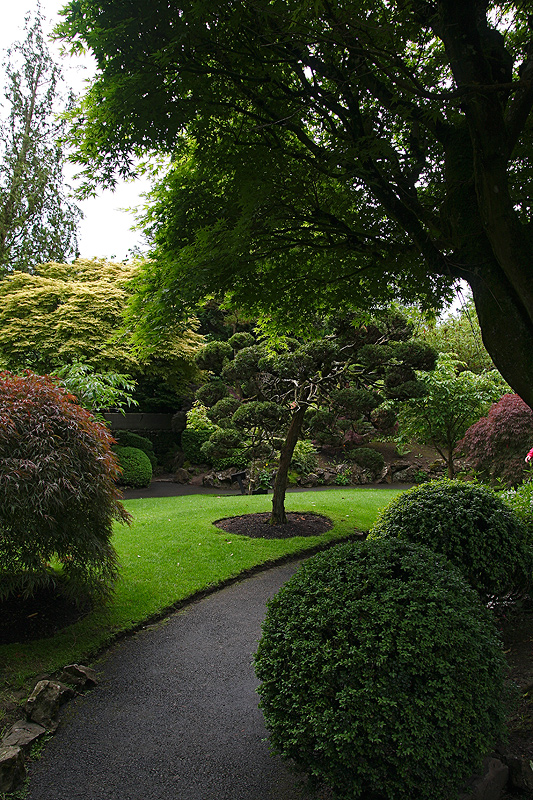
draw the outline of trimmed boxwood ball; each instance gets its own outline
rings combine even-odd
[[[454,480],[443,479],[418,486],[398,496],[382,511],[369,535],[369,540],[381,537],[396,537],[427,545],[432,549],[447,556],[463,573],[470,584],[484,597],[502,597],[521,594],[530,589],[533,576],[533,537],[516,513],[494,492],[486,486]]]
[[[157,459],[154,452],[153,444],[151,440],[132,431],[126,430],[119,430],[114,433],[118,446],[125,447],[132,447],[137,448],[145,452],[148,457],[153,469],[157,464]]]
[[[124,485],[139,488],[145,487],[149,485],[152,477],[152,466],[150,460],[145,452],[138,448],[132,447],[119,447],[114,447],[122,472],[120,483]]]
[[[471,774],[504,730],[503,679],[505,662],[502,647],[488,610],[450,562],[423,546],[392,538],[339,545],[308,560],[269,603],[255,662],[262,708],[274,751],[294,761],[312,776],[328,783],[339,800],[414,800],[448,800]]]

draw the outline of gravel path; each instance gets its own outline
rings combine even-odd
[[[298,567],[297,561],[267,570],[199,600],[163,621],[118,643],[95,665],[102,678],[98,688],[66,705],[58,732],[45,749],[41,759],[30,766],[29,800],[303,800],[308,797],[300,778],[269,752],[262,715],[257,706],[256,680],[251,661],[257,645],[266,602]]]

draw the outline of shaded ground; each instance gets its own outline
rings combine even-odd
[[[504,647],[510,671],[510,676],[518,688],[518,704],[509,721],[510,735],[510,740],[506,748],[507,752],[533,760],[533,604],[531,601],[524,607],[513,608],[499,624],[503,639]]]
[[[21,595],[17,595],[0,602],[0,645],[16,642],[26,642],[41,638],[48,638],[61,629],[72,624],[91,610],[87,604],[80,607],[74,602],[61,595],[57,589],[51,587],[38,590],[30,598],[25,598]]]

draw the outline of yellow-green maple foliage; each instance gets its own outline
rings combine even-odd
[[[15,371],[26,368],[43,373],[51,372],[64,364],[80,358],[99,371],[114,370],[136,376],[159,376],[176,386],[194,375],[194,356],[204,337],[195,332],[196,322],[192,320],[186,329],[176,326],[174,330],[166,331],[163,338],[152,345],[151,352],[144,349],[141,356],[133,340],[134,331],[124,326],[124,312],[133,290],[132,285],[140,266],[139,261],[129,264],[109,262],[102,259],[78,259],[72,263],[46,263],[37,267],[34,274],[16,273],[0,280],[0,366]]]

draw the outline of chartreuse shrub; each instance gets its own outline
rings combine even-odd
[[[4,373],[0,375],[0,599],[15,593],[30,595],[38,588],[60,580],[64,591],[77,599],[89,594],[95,597],[108,595],[117,575],[116,554],[111,542],[113,520],[127,522],[131,518],[119,501],[120,496],[115,482],[119,474],[117,460],[111,449],[112,438],[105,425],[78,404],[73,396],[47,376],[39,376],[29,372],[23,376]]]
[[[308,560],[269,603],[255,662],[263,711],[274,749],[332,787],[338,800],[449,800],[504,731],[505,713],[502,702],[504,655],[490,615],[456,568],[446,559],[423,546],[395,539],[383,539],[341,545]]]
[[[503,596],[523,593],[530,588],[533,580],[533,536],[521,519],[495,492],[483,485],[447,479],[423,484],[399,495],[381,512],[368,538],[389,537],[400,538],[426,545],[436,552],[444,554],[461,570],[471,586],[484,596]]]
[[[115,450],[119,463],[122,474],[119,481],[125,486],[138,487],[145,487],[149,485],[152,477],[152,466],[150,460],[145,452],[139,448],[131,447],[123,447],[117,446]]]
[[[206,463],[206,457],[202,451],[202,445],[209,440],[212,433],[217,430],[217,425],[208,418],[208,410],[201,402],[196,401],[193,406],[187,413],[187,424],[181,435],[181,444],[185,459],[192,463]],[[217,344],[225,345],[228,343],[222,342],[214,342],[211,344]]]

